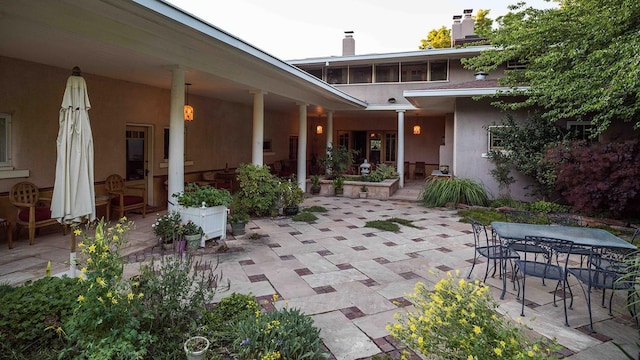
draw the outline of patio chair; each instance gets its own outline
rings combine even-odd
[[[525,317],[524,312],[526,293],[526,278],[531,276],[546,279],[559,281],[553,293],[553,306],[557,306],[556,299],[556,294],[558,289],[562,284],[565,321],[565,325],[569,326],[567,313],[566,298],[566,289],[568,289],[573,301],[573,295],[570,288],[566,286],[566,274],[569,256],[564,257],[564,263],[559,262],[558,249],[572,248],[573,244],[571,241],[542,237],[527,236],[521,243],[525,249],[522,258],[514,261],[517,274],[521,275],[522,283],[518,288],[518,294],[517,298],[521,301],[521,316]],[[537,261],[537,257],[531,258],[532,255],[538,255],[529,250],[528,247],[536,249],[543,249],[547,252],[543,256],[545,261]],[[557,259],[555,263],[551,262],[553,258]],[[516,275],[519,284],[520,282]]]
[[[425,177],[425,162],[418,161],[420,162],[416,162],[416,163],[414,171],[414,178],[416,178],[419,176],[423,178]]]
[[[538,224],[541,215],[524,210],[510,210],[512,209],[504,211],[506,222]],[[546,255],[549,251],[539,246],[519,241],[514,241],[509,245],[511,249],[519,253],[528,252],[534,254],[534,260],[537,260],[537,255]],[[542,278],[543,285],[545,285],[545,278]]]
[[[506,268],[506,262],[509,260],[514,260],[519,258],[519,254],[496,240],[495,235],[489,238],[486,227],[482,224],[473,219],[470,218],[474,237],[474,241],[475,253],[472,266],[467,277],[469,279],[480,256],[487,259],[487,264],[483,281],[486,281],[489,272],[490,262],[493,262],[494,270],[492,276],[494,276],[497,267],[497,262],[500,262],[499,272],[500,276],[507,276],[502,274],[503,267]]]
[[[567,213],[547,213],[547,224],[551,225],[572,226],[579,227],[583,225],[581,216]],[[590,248],[574,247],[571,254],[576,255],[580,255],[580,266],[583,266],[585,259],[589,256],[590,252]],[[567,249],[564,251],[560,251],[566,253]]]
[[[58,220],[51,218],[50,199],[40,197],[39,189],[32,182],[20,182],[13,186],[9,194],[10,201],[12,205],[18,208],[16,219],[16,240],[19,236],[21,227],[26,227],[29,231],[29,244],[33,245],[36,234],[42,227],[59,224]],[[63,226],[63,234],[66,235],[66,228]]]
[[[146,195],[146,187],[126,186],[124,179],[119,175],[113,174],[108,176],[105,183],[105,187],[111,199],[111,210],[117,211],[120,219],[124,216],[125,212],[141,209],[143,219],[146,215],[146,204],[147,200]]]
[[[588,261],[586,267],[570,268],[567,269],[567,273],[577,279],[585,296],[589,315],[590,327],[591,333],[596,332],[593,328],[592,307],[592,303],[591,299],[592,289],[600,289],[603,291],[602,298],[602,304],[604,307],[605,295],[605,290],[612,290],[609,300],[609,315],[612,316],[612,301],[615,290],[627,291],[627,304],[632,304],[635,302],[634,298],[636,282],[634,277],[621,274],[618,269],[609,269],[602,267],[602,259],[608,259],[612,255],[617,258],[616,252],[611,249],[605,248],[599,248],[591,247]],[[637,321],[636,315],[632,307],[629,307],[629,311],[632,317]]]
[[[409,180],[410,174],[410,162],[406,161],[404,163],[404,176],[405,180]]]

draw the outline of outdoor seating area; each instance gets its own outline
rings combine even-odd
[[[317,214],[318,220],[311,223],[295,222],[289,217],[253,218],[247,226],[247,234],[237,237],[229,236],[217,245],[208,242],[206,248],[198,251],[208,260],[219,259],[221,272],[232,282],[230,292],[218,294],[221,298],[232,292],[251,293],[259,299],[269,298],[274,294],[287,301],[289,305],[311,315],[333,359],[364,359],[397,351],[397,344],[389,336],[386,325],[394,321],[392,315],[410,305],[407,296],[419,280],[431,288],[439,280],[459,269],[461,277],[466,277],[475,259],[474,235],[470,224],[461,222],[454,209],[426,209],[414,201],[399,200],[345,199],[329,196],[315,196],[305,200],[301,207],[322,206],[329,212]],[[561,295],[557,299],[558,308],[553,305],[555,282],[548,278],[547,285],[527,274],[525,314],[520,321],[539,335],[558,339],[563,357],[581,359],[597,359],[606,354],[607,359],[626,359],[613,342],[632,352],[636,351],[637,331],[625,307],[626,292],[613,291],[612,305],[609,309],[598,306],[600,293],[594,290],[590,321],[586,295],[580,289],[575,278],[570,279],[573,289],[573,309],[568,308],[567,315],[570,327],[565,326]],[[0,282],[18,283],[43,276],[48,261],[52,262],[52,274],[68,271],[69,237],[50,231],[41,235],[42,239],[30,247],[24,239],[14,242],[14,249],[0,252]],[[136,224],[124,253],[128,262],[126,273],[134,275],[141,263],[161,254],[151,228],[156,216],[143,217],[135,213],[128,217]],[[500,274],[489,274],[486,280],[496,300],[506,290],[498,311],[514,319],[520,318],[523,305],[518,297],[518,289],[511,286],[505,288]],[[366,227],[366,221],[398,217],[413,221],[416,228],[402,226],[400,232],[394,233]],[[487,259],[480,258],[471,278],[482,280],[485,274],[484,263]],[[229,247],[226,252],[218,252],[221,243]],[[591,322],[596,333],[590,333]],[[578,258],[570,266],[579,264]],[[491,230],[486,234],[491,241]],[[556,226],[540,225],[551,229]]]

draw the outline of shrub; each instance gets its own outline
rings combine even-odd
[[[241,164],[237,170],[239,185],[239,191],[236,193],[238,204],[249,212],[259,216],[274,216],[277,214],[280,197],[280,190],[279,181],[277,177],[270,173],[268,166],[262,166],[251,164]]]
[[[200,186],[196,183],[188,183],[184,191],[172,194],[172,197],[176,198],[179,204],[185,207],[200,207],[204,205],[206,207],[223,206],[228,207],[232,200],[230,192],[225,189],[218,189],[208,185]]]
[[[314,221],[318,219],[314,214],[305,210],[305,211],[300,212],[292,217],[293,222],[294,221],[301,222],[310,222]]]
[[[531,212],[538,213],[564,213],[568,212],[569,208],[565,206],[551,202],[543,201],[538,201],[525,204],[526,210]]]
[[[53,277],[46,277],[35,281],[29,281],[22,285],[17,287],[6,286],[4,290],[0,295],[0,334],[0,352],[10,358],[47,358],[47,356],[35,356],[42,351],[56,351],[62,348],[63,342],[62,323],[66,321],[73,315],[73,311],[76,306],[76,299],[84,285],[77,279],[65,277],[61,278]]]
[[[319,334],[320,330],[313,326],[313,319],[296,309],[284,308],[276,311],[265,313],[257,312],[238,321],[234,330],[234,340],[231,346],[232,354],[240,359],[318,359],[328,358],[328,354],[322,350],[322,341]]]
[[[152,226],[155,235],[162,238],[165,242],[169,242],[175,238],[176,232],[176,227],[182,222],[180,212],[172,210],[163,215],[158,215],[156,221]]]
[[[216,274],[217,264],[198,261],[196,257],[188,254],[170,256],[162,256],[158,262],[154,259],[146,266],[141,267],[141,273],[139,277],[139,291],[144,294],[145,310],[142,327],[155,337],[154,346],[149,349],[148,358],[176,358],[184,356],[180,345],[186,340],[187,336],[201,330],[202,324],[202,315],[206,310],[207,305],[213,302],[214,296],[218,290],[225,290],[227,286],[221,283],[221,274]]]
[[[385,231],[396,232],[400,230],[400,227],[396,224],[390,221],[386,220],[373,220],[375,221],[370,221],[366,222],[365,227],[377,228],[378,229]]]
[[[456,177],[447,178],[435,177],[431,177],[425,182],[418,199],[427,207],[442,207],[449,203],[455,204],[460,203],[471,205],[486,206],[488,203],[488,198],[485,190],[482,185],[473,180]]]
[[[523,330],[496,312],[498,304],[490,297],[490,288],[478,281],[471,282],[449,276],[436,283],[432,292],[427,289],[423,283],[416,283],[415,292],[409,296],[415,307],[415,311],[395,314],[396,324],[386,326],[391,335],[413,350],[425,356],[451,360],[464,360],[471,359],[478,360],[502,358],[509,359],[547,359],[553,347],[543,346],[540,341],[533,343],[529,341]]]
[[[545,160],[550,163],[556,164],[556,187],[575,211],[591,214],[602,212],[608,212],[616,216],[640,212],[640,143],[636,141],[600,144],[601,143],[590,144],[583,141],[557,146],[547,152]]]
[[[317,162],[325,169],[326,174],[335,177],[340,177],[352,166],[354,157],[359,154],[359,151],[353,149],[349,150],[343,144],[337,147],[333,146],[328,146],[326,149],[326,156],[322,158]]]
[[[304,209],[303,210],[303,211],[312,212],[327,212],[328,210],[322,206],[311,206]]]

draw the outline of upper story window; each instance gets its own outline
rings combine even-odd
[[[375,65],[375,82],[379,83],[384,82],[399,82],[399,63],[395,63],[391,64],[383,64]]]
[[[348,69],[345,65],[345,67],[340,67],[328,68],[327,71],[327,79],[326,81],[331,84],[347,84],[347,79]]]
[[[12,166],[10,148],[11,150],[11,115],[3,113],[0,113],[0,167],[8,168]]]
[[[372,83],[372,65],[366,65],[364,66],[349,66],[349,84],[366,83]]]
[[[315,69],[306,69],[305,71],[311,75],[317,78],[322,80],[323,78],[323,69],[321,68],[317,68]]]
[[[426,62],[401,63],[401,81],[404,82],[423,81],[427,81],[427,62]]]
[[[506,64],[506,69],[509,70],[523,70],[526,68],[526,64],[523,62],[515,60],[508,60]]]
[[[430,70],[429,75],[429,81],[442,81],[448,79],[448,60],[441,60],[437,61],[433,61],[429,62],[429,66]]]

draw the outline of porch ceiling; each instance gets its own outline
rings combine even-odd
[[[73,66],[80,66],[83,72],[167,89],[171,89],[171,69],[179,65],[186,70],[186,81],[192,83],[189,89],[190,94],[251,105],[254,97],[250,92],[257,89],[265,91],[265,109],[282,111],[295,110],[299,102],[334,110],[356,110],[365,108],[365,103],[340,91],[296,68],[209,24],[162,1],[154,0],[56,0],[34,0],[26,2],[11,0],[0,0],[0,55],[20,59],[71,70]]]

